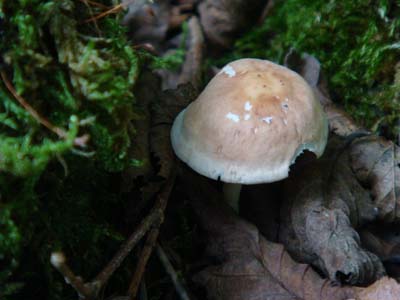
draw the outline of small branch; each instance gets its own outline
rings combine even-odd
[[[51,254],[50,263],[63,275],[66,282],[71,285],[80,296],[86,299],[91,299],[93,294],[91,289],[86,285],[83,282],[81,278],[76,276],[71,270],[67,264],[65,256],[62,252],[55,252]]]
[[[0,74],[3,81],[7,89],[20,104],[37,122],[41,124],[60,137],[60,138],[65,139],[68,137],[67,131],[61,128],[54,125],[45,118],[40,115],[23,97],[18,94],[6,76],[5,72],[1,71]],[[73,141],[75,146],[85,147],[89,139],[89,135],[85,134],[84,136],[78,137]]]
[[[144,279],[142,280],[141,280],[139,296],[139,300],[146,300],[148,299],[146,283]]]
[[[259,25],[262,25],[267,17],[269,16],[273,9],[275,4],[275,1],[273,0],[269,0],[265,6],[259,19],[258,22]]]
[[[175,172],[174,170],[166,182],[162,190],[158,196],[157,202],[148,216],[143,220],[139,226],[126,242],[122,245],[120,249],[117,253],[107,265],[96,277],[93,281],[99,289],[107,282],[110,277],[114,272],[120,265],[133,248],[152,226],[160,226],[163,221],[164,211],[166,207],[169,196],[172,190],[173,185],[175,181]]]
[[[140,259],[138,265],[132,278],[131,283],[128,290],[129,299],[131,300],[135,299],[140,286],[145,269],[148,261],[150,257],[157,240],[159,233],[159,228],[154,228],[149,232],[147,239],[143,248],[140,254]]]
[[[154,223],[159,222],[163,215],[161,210],[155,209],[144,219],[136,230],[132,234],[126,242],[122,245],[120,249],[112,259],[107,265],[96,277],[94,281],[98,282],[99,286],[103,286],[108,280],[114,272],[120,265],[122,262],[135,246],[154,224]]]
[[[156,249],[157,250],[157,254],[167,273],[171,278],[178,294],[181,300],[190,300],[189,296],[179,278],[177,274],[169,260],[166,254],[162,248],[158,243]]]
[[[119,4],[106,11],[99,14],[84,21],[84,23],[94,22],[110,14],[114,14],[120,12],[122,9],[123,11],[124,6],[123,4]]]
[[[102,18],[110,14],[114,14],[118,13],[124,9],[126,9],[129,5],[138,0],[130,0],[123,3],[121,3],[95,16],[86,20],[85,19],[85,23],[90,22],[92,22]]]
[[[80,0],[78,1],[82,2],[86,4],[90,4],[90,5],[104,9],[109,9],[109,7],[101,3],[89,0]]]
[[[203,60],[204,42],[204,36],[201,27],[200,23],[197,17],[193,17],[188,21],[189,31],[189,41],[188,50],[186,56],[179,79],[179,83],[184,83],[191,82],[196,89],[200,89],[201,79],[201,68]]]
[[[26,111],[28,111],[33,118],[41,124],[62,138],[66,138],[67,134],[66,131],[61,128],[57,127],[52,124],[46,119],[39,114],[24,98],[18,94],[7,77],[4,71],[0,72],[2,79],[5,85],[8,90],[20,104],[24,107]]]
[[[66,262],[65,256],[61,253],[53,253],[51,257],[51,262],[52,264],[84,299],[92,299],[96,298],[100,290],[107,282],[111,276],[134,247],[149,230],[153,226],[157,227],[150,234],[147,241],[149,242],[148,249],[144,248],[142,253],[146,256],[150,256],[152,247],[151,244],[154,243],[158,235],[158,228],[162,223],[166,206],[175,181],[176,171],[173,169],[169,177],[158,195],[156,203],[147,217],[141,222],[139,226],[131,235],[102,271],[90,282],[84,284],[80,277],[75,276],[65,262]],[[141,267],[144,271],[145,264]]]
[[[91,4],[95,6],[100,4],[101,6],[102,4],[88,0],[81,0],[87,7],[89,11],[91,17],[93,17],[94,16],[92,8],[89,4]],[[102,35],[99,27],[97,21],[94,21],[93,23],[99,37],[103,36]]]

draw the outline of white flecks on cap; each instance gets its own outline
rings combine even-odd
[[[246,111],[250,111],[252,108],[252,106],[250,102],[248,101],[247,100],[244,106],[244,108]]]
[[[236,75],[236,71],[229,65],[227,65],[224,67],[223,68],[220,73],[224,73],[228,75],[230,77],[234,77]]]
[[[287,177],[290,170],[290,165],[303,150],[314,152],[318,158],[325,148],[328,132],[328,123],[321,107],[312,90],[301,77],[292,71],[270,62],[252,59],[243,59],[229,64],[219,75],[215,76],[196,100],[177,116],[171,130],[171,144],[177,156],[199,174],[226,182],[246,184],[273,182]],[[290,106],[286,114],[283,110],[282,103]],[[279,79],[283,78],[287,88],[280,86]],[[251,110],[245,110],[247,100],[252,105]],[[235,76],[230,78],[229,65],[233,69]],[[217,148],[223,146],[222,151]]]
[[[231,120],[237,123],[238,122],[240,121],[240,116],[236,114],[230,112],[226,114],[226,118]]]
[[[249,114],[245,114],[244,116],[244,120],[246,120],[246,121],[250,119],[251,117],[251,115]]]
[[[261,120],[267,123],[267,124],[271,124],[272,122],[273,117],[269,116],[262,118]]]
[[[283,122],[286,126],[288,123],[289,122],[285,119],[283,119]]]

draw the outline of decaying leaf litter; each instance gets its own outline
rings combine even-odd
[[[137,145],[129,149],[130,157],[144,158],[140,168],[130,167],[123,172],[123,189],[130,191],[138,178],[144,182],[137,194],[140,199],[131,211],[130,216],[136,216],[130,236],[104,268],[99,264],[99,273],[94,279],[86,282],[74,274],[69,262],[76,264],[79,258],[54,252],[50,261],[79,294],[88,300],[103,297],[104,287],[125,258],[136,251],[137,264],[130,267],[131,280],[125,288],[107,291],[112,295],[120,295],[127,299],[147,299],[144,291],[153,292],[157,289],[166,291],[162,298],[172,298],[176,293],[183,299],[205,298],[204,293],[212,299],[400,299],[400,289],[397,283],[386,275],[398,278],[398,241],[393,227],[394,237],[381,229],[397,223],[400,182],[400,151],[397,144],[373,134],[359,126],[331,101],[317,59],[307,54],[299,55],[293,50],[287,55],[286,64],[302,75],[314,89],[324,107],[329,119],[331,135],[326,153],[320,160],[306,163],[294,168],[289,180],[265,187],[246,188],[241,199],[244,219],[233,213],[221,200],[221,187],[195,174],[175,158],[171,148],[169,135],[171,124],[178,113],[197,97],[201,89],[205,54],[217,56],[233,44],[238,35],[260,18],[268,17],[271,7],[255,0],[253,7],[238,0],[228,4],[223,1],[179,1],[168,3],[137,3],[131,6],[124,20],[131,32],[136,48],[160,54],[165,53],[172,59],[183,56],[178,50],[186,51],[185,60],[180,72],[160,71],[162,81],[149,70],[142,72],[136,84],[135,97],[143,115],[131,121],[138,139]],[[180,230],[176,220],[183,215],[196,216],[196,221],[190,220],[192,245],[179,246],[193,253],[187,254],[174,250],[173,239]],[[108,6],[99,6],[90,1],[81,1],[92,7],[95,19],[109,16]],[[166,269],[161,277],[168,282],[173,278],[174,286],[160,283],[160,275],[153,276],[154,270]],[[156,247],[163,266],[150,260],[150,256]],[[188,24],[182,35],[173,34],[186,19]],[[71,84],[80,87],[84,82],[74,73]],[[66,62],[73,73],[76,64]],[[173,89],[162,92],[161,85]],[[87,278],[93,274],[78,274]],[[177,83],[189,82],[176,88]],[[200,17],[191,17],[197,11]],[[265,233],[270,242],[260,232]]]

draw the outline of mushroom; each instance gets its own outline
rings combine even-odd
[[[320,158],[326,145],[328,133],[328,124],[320,103],[314,96],[312,89],[301,76],[287,68],[266,60],[254,59],[240,59],[227,64],[208,84],[200,96],[178,115],[174,121],[171,133],[171,142],[176,155],[194,170],[207,177],[225,182],[224,189],[224,197],[237,212],[241,185],[274,182],[288,177],[290,166],[303,151],[308,150]]]

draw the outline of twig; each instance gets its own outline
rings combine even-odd
[[[65,256],[62,252],[55,252],[51,254],[50,262],[64,277],[65,281],[71,285],[78,293],[82,297],[86,299],[91,299],[93,293],[90,287],[84,284],[81,278],[76,276],[71,270],[67,264]]]
[[[144,43],[142,44],[138,44],[131,47],[134,49],[142,50],[140,49],[142,49],[148,52],[149,52],[154,55],[158,55],[156,50],[154,46],[152,44],[148,43]]]
[[[6,72],[1,71],[0,73],[3,81],[5,85],[8,90],[21,105],[22,106],[29,112],[34,119],[47,128],[62,138],[66,138],[67,134],[66,131],[52,124],[46,119],[39,114],[24,98],[18,94],[7,77],[5,73]]]
[[[173,169],[170,176],[167,180],[158,196],[157,201],[150,213],[141,223],[137,229],[132,234],[102,271],[91,282],[85,283],[78,277],[74,275],[70,268],[65,263],[66,260],[64,255],[59,253],[54,253],[51,258],[51,261],[54,267],[66,278],[67,282],[71,284],[76,291],[86,299],[93,299],[97,296],[99,292],[122,262],[135,246],[152,226],[157,226],[156,231],[163,221],[164,213],[167,203],[175,181],[176,171]],[[154,232],[149,235],[148,240],[156,239],[158,235],[158,232]]]
[[[197,17],[193,17],[188,21],[189,31],[189,37],[190,37],[188,49],[179,79],[179,83],[184,83],[191,82],[196,89],[200,89],[201,77],[201,68],[203,60],[204,40],[204,36],[201,27],[200,23]]]
[[[114,14],[119,12],[122,10],[127,8],[131,3],[135,2],[135,0],[130,0],[124,3],[121,3],[95,16],[86,20],[85,19],[85,23],[90,22],[92,22],[102,18],[110,14]]]
[[[273,9],[275,4],[275,1],[273,0],[269,0],[267,4],[266,4],[260,17],[257,24],[262,25],[267,17],[268,16],[269,16]]]
[[[68,136],[67,132],[63,129],[52,124],[45,118],[40,115],[23,97],[18,94],[7,77],[4,71],[1,71],[0,74],[3,81],[7,89],[26,111],[38,122],[63,139],[66,139]],[[89,135],[85,135],[78,137],[74,140],[74,145],[82,147],[85,147],[89,139]]]
[[[159,233],[159,228],[153,228],[148,235],[147,239],[143,248],[140,254],[140,259],[137,267],[131,281],[128,291],[129,299],[135,299],[141,283],[142,279],[148,260],[150,257],[157,240]]]
[[[92,5],[96,5],[93,3],[100,4],[100,3],[95,2],[88,0],[81,0],[87,7],[92,18],[94,16],[92,8],[89,4],[90,2]],[[99,37],[102,37],[102,35],[99,27],[97,21],[94,21],[93,23]]]
[[[169,260],[167,256],[162,248],[158,243],[156,247],[157,254],[166,271],[171,278],[178,294],[181,299],[184,300],[190,300],[189,296],[185,289],[172,265]]]
[[[107,282],[110,277],[138,242],[152,226],[159,226],[163,221],[164,213],[170,193],[171,193],[173,185],[175,181],[175,171],[172,171],[171,175],[166,182],[162,190],[158,196],[157,202],[148,216],[146,217],[135,231],[129,238],[121,247],[117,253],[107,265],[96,277],[94,281],[99,289]]]
[[[85,20],[84,23],[93,22],[106,16],[110,14],[114,14],[120,12],[124,7],[125,6],[121,3],[108,10],[90,18]]]
[[[142,280],[141,281],[140,287],[139,298],[141,300],[146,300],[148,299],[146,283],[144,279]]]
[[[89,0],[80,0],[78,1],[82,2],[86,4],[87,3],[93,6],[94,6],[104,9],[109,9],[109,7],[101,3]]]

